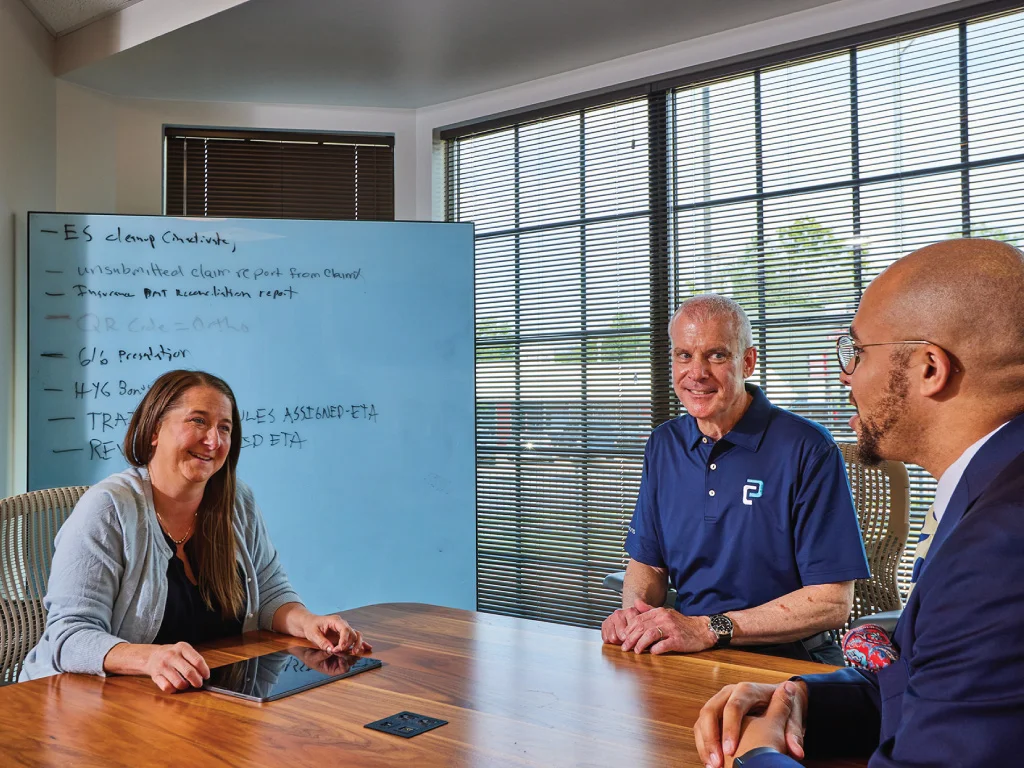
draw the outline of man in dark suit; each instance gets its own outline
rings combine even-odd
[[[694,728],[698,751],[706,765],[718,768],[733,755],[743,768],[782,768],[806,756],[870,755],[869,768],[906,766],[1014,766],[1024,764],[1024,410],[1024,256],[1016,248],[994,241],[970,239],[944,242],[921,249],[891,265],[866,290],[847,339],[839,340],[842,379],[858,412],[851,420],[864,460],[888,458],[917,463],[939,480],[935,503],[939,523],[919,577],[893,635],[896,660],[877,673],[850,669],[799,678],[780,685],[742,684],[725,688],[705,705]]]

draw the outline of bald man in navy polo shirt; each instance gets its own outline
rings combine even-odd
[[[843,656],[827,631],[842,626],[851,611],[855,580],[870,576],[842,456],[827,430],[816,424],[772,405],[758,387],[744,383],[754,371],[757,359],[749,319],[736,301],[710,294],[690,298],[678,308],[669,325],[674,390],[688,413],[655,429],[647,444],[639,496],[625,541],[630,558],[623,587],[623,605],[602,624],[602,639],[638,653],[694,652],[730,644],[775,655],[840,664]],[[669,579],[678,592],[674,608],[663,608]]]

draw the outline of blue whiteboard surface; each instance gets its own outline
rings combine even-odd
[[[34,213],[29,215],[28,390],[28,484],[30,489],[93,483],[127,466],[120,449],[129,417],[149,384],[161,373],[176,368],[204,369],[224,378],[234,389],[242,415],[242,449],[237,475],[252,487],[292,582],[312,611],[324,612],[387,601],[412,601],[475,609],[475,533],[473,263],[473,225],[418,222],[349,222],[187,218]]]

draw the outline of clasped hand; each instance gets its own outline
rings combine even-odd
[[[726,686],[706,703],[693,727],[695,743],[702,763],[713,768],[723,768],[726,759],[758,747],[767,746],[798,759],[804,758],[803,746],[808,695],[806,684],[800,681],[790,681],[780,684],[744,683]]]
[[[602,638],[605,643],[621,645],[622,650],[641,653],[648,649],[652,654],[660,654],[672,651],[688,653],[709,649],[715,644],[715,637],[709,628],[707,618],[686,616],[674,610],[661,607],[656,608],[637,598],[632,607],[617,610],[602,623]]]

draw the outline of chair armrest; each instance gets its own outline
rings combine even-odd
[[[620,594],[622,593],[625,575],[625,571],[619,571],[607,575],[604,579],[602,585],[605,588]],[[677,594],[676,590],[669,585],[666,595],[666,599],[663,606],[669,608],[674,608],[676,600]]]
[[[894,610],[862,616],[851,623],[851,630],[866,624],[874,624],[883,628],[887,634],[892,635],[903,609]]]
[[[620,594],[622,593],[625,575],[625,571],[619,571],[607,575],[603,581],[603,587]]]

